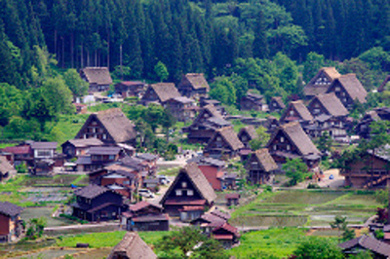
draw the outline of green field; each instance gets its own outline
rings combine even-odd
[[[251,232],[246,233],[242,235],[240,241],[240,245],[228,251],[229,255],[234,256],[238,259],[251,258],[257,258],[253,257],[256,252],[260,252],[268,255],[272,255],[276,256],[280,258],[285,258],[292,254],[292,253],[300,243],[310,238],[323,238],[321,237],[312,237],[306,236],[307,231],[306,229],[290,228],[273,228],[273,229]],[[337,238],[331,237],[332,238],[327,237],[330,242],[334,242]],[[253,255],[250,258],[249,255]]]
[[[375,199],[373,195],[365,193],[361,194],[355,193],[351,191],[332,191],[310,190],[291,190],[287,191],[280,191],[276,193],[261,193],[255,201],[247,205],[238,208],[232,215],[231,223],[240,226],[274,226],[278,227],[293,226],[328,226],[334,219],[336,215],[346,216],[349,223],[356,224],[363,224],[368,218],[376,213],[376,208],[382,206]]]
[[[88,234],[82,234],[70,236],[59,237],[57,241],[57,245],[61,247],[75,247],[77,243],[89,243],[90,247],[93,248],[109,247],[113,247],[121,241],[126,232],[127,231],[115,231],[113,232],[98,233]],[[147,244],[151,245],[155,245],[162,237],[168,233],[163,231],[156,231],[154,232],[137,232],[140,236]]]

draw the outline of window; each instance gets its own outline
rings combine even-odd
[[[187,195],[189,196],[193,196],[194,194],[193,190],[187,190]]]
[[[335,87],[335,91],[340,91],[340,87],[336,86],[338,87]]]
[[[187,188],[187,182],[182,182],[181,186],[182,184],[182,188]]]
[[[217,137],[216,139],[217,141],[221,141],[221,137]]]
[[[182,196],[182,190],[176,190],[176,196]]]
[[[277,145],[274,145],[273,148],[276,152],[277,149]]]
[[[115,159],[115,155],[109,155],[109,160],[114,160]]]
[[[280,142],[283,143],[284,141],[284,137],[280,137]]]
[[[290,145],[287,145],[286,148],[289,152],[290,149]]]
[[[292,110],[290,110],[289,114],[290,112],[290,116],[294,116],[294,111]]]
[[[319,104],[317,103],[315,103],[315,107],[319,107]]]
[[[106,134],[103,134],[103,138],[104,140],[108,138],[107,137]]]

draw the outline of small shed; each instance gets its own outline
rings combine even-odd
[[[231,206],[232,205],[236,206],[239,205],[240,194],[236,193],[229,193],[225,195],[226,203],[227,201],[227,206]]]

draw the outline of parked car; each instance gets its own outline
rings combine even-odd
[[[143,197],[150,198],[154,198],[154,195],[150,190],[146,189],[139,189],[138,192],[139,195]]]
[[[159,180],[160,184],[164,184],[163,185],[167,184],[171,182],[168,178],[167,176],[163,175],[158,175],[157,177]]]

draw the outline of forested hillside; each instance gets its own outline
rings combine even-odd
[[[109,66],[112,71],[119,65],[122,55],[123,65],[130,68],[128,76],[132,78],[153,77],[153,66],[160,60],[167,66],[170,73],[170,80],[176,80],[185,72],[206,72],[209,77],[225,73],[224,69],[234,63],[234,59],[255,57],[262,58],[273,57],[279,50],[301,63],[309,52],[316,52],[330,59],[344,60],[358,55],[374,46],[383,46],[386,51],[389,46],[389,0],[293,0],[265,0],[230,2],[220,1],[154,0],[147,1],[131,0],[54,0],[1,0],[0,33],[2,61],[1,80],[23,88],[30,84],[33,76],[31,69],[32,64],[40,72],[41,68],[36,47],[47,48],[48,52],[54,54],[60,68],[78,68],[86,66]]]

